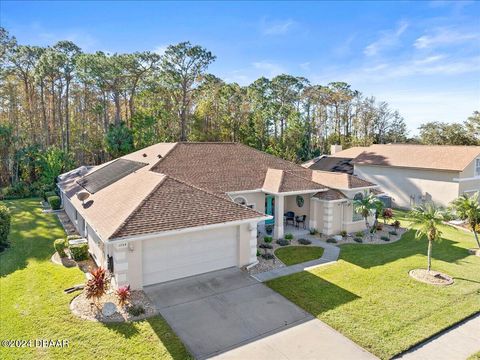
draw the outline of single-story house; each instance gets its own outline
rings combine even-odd
[[[60,176],[58,184],[64,209],[80,234],[88,240],[89,250],[98,265],[108,267],[114,276],[115,285],[130,284],[132,288],[139,289],[144,286],[234,266],[241,267],[256,262],[257,234],[273,227],[273,238],[282,238],[289,228],[284,214],[294,213],[298,220],[305,220],[305,224],[297,222],[298,230],[308,232],[311,227],[325,234],[363,230],[365,226],[363,219],[353,209],[352,200],[374,190],[378,185],[347,174],[314,171],[238,143],[159,143],[95,167],[82,167]]]
[[[480,146],[441,146],[393,144],[373,145],[367,148],[352,160],[354,167],[354,174],[368,181],[378,184],[382,190],[392,198],[393,203],[396,207],[407,208],[426,202],[432,201],[445,207],[453,200],[463,194],[470,194],[480,190]]]

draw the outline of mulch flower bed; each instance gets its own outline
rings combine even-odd
[[[70,308],[73,314],[78,317],[85,320],[104,322],[116,322],[137,321],[157,315],[157,310],[143,291],[132,291],[129,304],[135,306],[140,306],[144,308],[145,313],[138,316],[132,316],[125,307],[120,306],[115,295],[114,290],[109,290],[98,302],[98,304],[95,304],[92,299],[87,299],[84,292],[83,292],[72,300],[70,304]],[[102,312],[102,306],[108,302],[115,303],[117,311],[112,316],[104,316]]]
[[[409,275],[416,280],[429,284],[434,285],[441,286],[445,286],[453,284],[454,282],[453,278],[445,274],[435,271],[431,271],[429,272],[425,269],[414,269],[409,272]]]
[[[383,225],[383,230],[377,230],[374,234],[370,235],[369,232],[366,236],[362,231],[362,244],[385,244],[392,243],[398,241],[401,237],[407,230],[407,229],[401,227],[397,229],[390,225]],[[351,243],[360,244],[354,240],[356,238],[355,233],[351,233],[336,242],[337,245]],[[333,236],[328,236],[322,235],[320,238],[321,240],[325,240],[329,238],[333,238]],[[395,231],[398,235],[392,235],[388,233],[391,231]],[[389,241],[382,240],[382,237],[385,237],[389,238]]]

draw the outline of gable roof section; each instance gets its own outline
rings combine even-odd
[[[328,171],[335,172],[340,172],[349,174],[353,174],[353,168],[352,159],[350,158],[325,156],[308,166],[312,170]]]
[[[364,165],[391,166],[396,167],[416,168],[440,170],[453,171],[462,171],[476,158],[480,155],[480,146],[454,146],[432,145],[387,144],[389,145],[373,145],[368,148],[353,160],[353,164]]]
[[[312,171],[312,177],[313,181],[317,181],[321,182],[328,187],[336,189],[350,189],[368,187],[373,187],[378,185],[352,175],[342,173],[338,173],[322,171]]]
[[[264,183],[262,189],[263,191],[271,193],[285,193],[299,191],[312,191],[326,190],[326,187],[321,184],[308,179],[302,177],[291,172],[277,169],[268,169],[266,174]]]
[[[368,149],[368,147],[364,147],[358,146],[357,147],[353,147],[340,151],[339,151],[334,154],[330,155],[330,157],[348,158],[352,159],[355,158]]]
[[[120,238],[194,227],[235,221],[252,219],[265,217],[265,215],[246,207],[175,179],[167,177],[151,192],[111,236],[111,238]]]
[[[262,189],[268,168],[288,171],[311,180],[311,171],[301,166],[238,143],[178,143],[169,154],[152,167],[152,171],[162,173],[201,188],[208,190],[216,194],[237,191]]]

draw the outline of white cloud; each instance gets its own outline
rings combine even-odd
[[[278,21],[268,21],[264,18],[261,22],[261,26],[262,32],[265,35],[282,35],[288,33],[296,23],[291,19],[284,20]]]
[[[364,50],[364,54],[368,56],[372,56],[376,55],[383,50],[390,47],[397,45],[401,36],[406,30],[409,26],[407,22],[403,21],[398,24],[397,28],[392,30],[387,30],[381,31],[378,39],[367,46],[366,46]]]
[[[480,33],[464,32],[460,32],[460,31],[442,28],[443,29],[438,29],[432,33],[427,35],[423,35],[416,39],[414,43],[414,47],[418,49],[423,49],[446,45],[455,45],[471,41],[480,41]]]
[[[252,64],[254,68],[262,71],[262,75],[271,78],[286,72],[286,71],[282,66],[278,64],[265,61],[259,61],[261,62],[256,62],[252,63]]]
[[[92,35],[85,31],[81,29],[72,29],[59,33],[43,30],[38,24],[38,30],[40,30],[36,32],[36,35],[40,41],[46,45],[52,45],[59,41],[63,40],[67,40],[73,42],[77,45],[84,51],[94,51],[98,43],[96,39]]]
[[[312,64],[309,62],[305,62],[300,64],[299,63],[299,67],[305,71],[309,71],[310,70],[310,66]]]

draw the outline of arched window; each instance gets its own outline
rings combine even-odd
[[[247,204],[247,200],[243,196],[239,196],[235,198],[234,197],[234,202],[241,205],[246,206]]]

